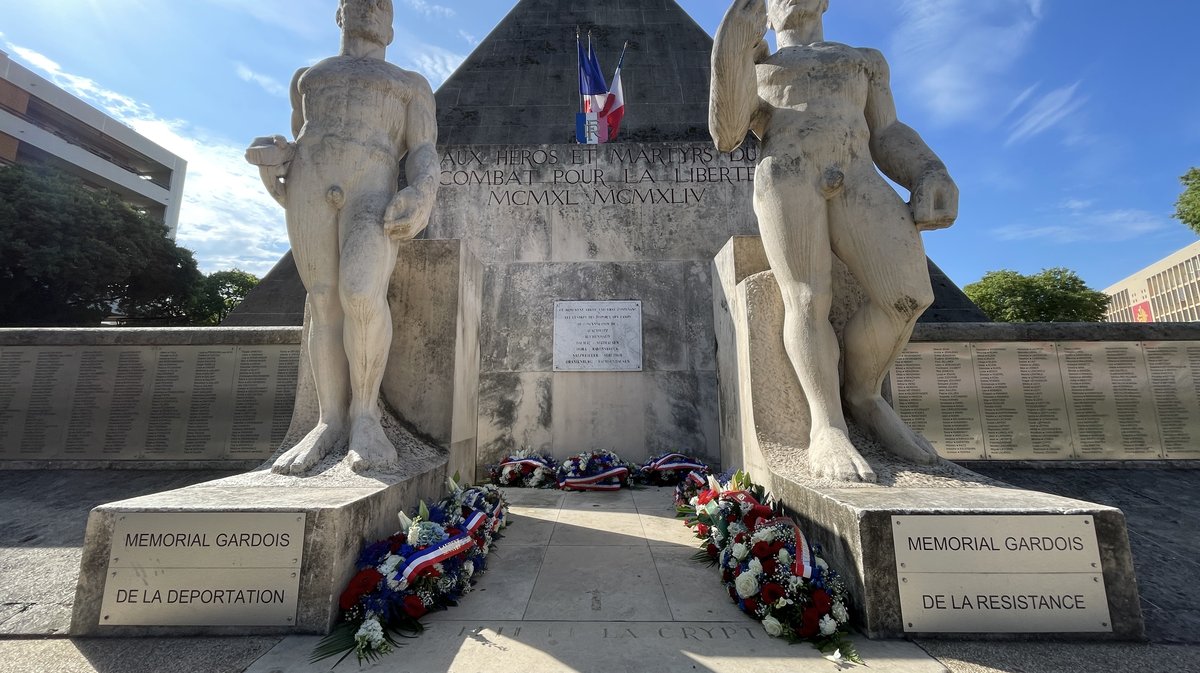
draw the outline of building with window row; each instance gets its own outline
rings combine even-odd
[[[187,162],[123,124],[68,93],[53,83],[12,60],[5,52],[0,51],[0,164],[46,164],[54,166],[82,180],[86,186],[108,188],[133,206],[166,225],[169,237],[174,239],[177,230]]]
[[[1145,268],[1104,290],[1111,299],[1106,318],[1108,322],[1185,322],[1200,321],[1200,240]]]

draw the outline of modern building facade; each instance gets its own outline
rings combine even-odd
[[[170,238],[174,239],[177,230],[186,168],[186,162],[123,124],[68,93],[53,83],[15,62],[4,52],[0,50],[0,164],[49,164],[75,176],[90,186],[109,189],[137,208],[165,224]]]
[[[1106,320],[1110,322],[1187,322],[1200,321],[1200,240],[1131,275],[1103,291],[1111,298]]]

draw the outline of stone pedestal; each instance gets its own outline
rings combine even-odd
[[[386,537],[398,528],[396,513],[411,508],[418,500],[435,501],[445,494],[445,479],[457,472],[467,482],[475,481],[475,421],[479,358],[478,340],[481,266],[457,240],[420,240],[403,242],[388,293],[395,333],[380,395],[384,430],[399,452],[400,468],[393,472],[354,473],[343,461],[345,446],[326,457],[305,478],[272,474],[273,457],[252,473],[186,488],[99,506],[90,514],[71,630],[75,635],[326,633],[338,619],[338,596],[355,570],[353,566],[364,541]],[[307,353],[303,348],[294,410],[288,432],[276,455],[291,447],[315,425],[318,409]]]
[[[1010,487],[945,461],[924,468],[898,461],[851,424],[851,438],[878,475],[879,484],[848,484],[813,478],[807,467],[809,411],[782,344],[783,309],[779,291],[757,237],[734,237],[714,260],[714,320],[717,333],[723,467],[746,469],[796,515],[831,565],[843,574],[858,602],[854,607],[858,622],[869,638],[963,634],[1030,634],[1107,639],[1141,639],[1144,629],[1123,513],[1114,508]],[[862,300],[861,290],[843,266],[836,264],[832,322],[838,334]],[[1071,608],[1044,609],[1043,594],[1062,590]],[[905,525],[936,531],[914,537],[905,535]],[[919,562],[900,560],[897,553],[920,556]]]
[[[408,455],[405,473],[375,477],[355,475],[343,465],[322,464],[320,476],[304,478],[280,476],[264,470],[172,491],[106,504],[94,509],[89,516],[71,629],[74,636],[237,635],[288,633],[327,634],[338,617],[338,597],[355,571],[354,564],[365,540],[383,538],[397,529],[396,513],[423,499],[430,502],[444,495],[446,454],[429,450],[426,455]],[[272,535],[277,532],[261,514],[291,513],[302,520],[302,540],[291,540],[295,554],[280,567],[263,567],[255,563],[256,548],[230,545],[228,537],[249,529]],[[122,527],[122,519],[147,514],[171,516],[165,527],[174,537],[169,545],[139,536],[156,534],[151,527]],[[218,597],[212,591],[254,591],[264,589],[283,592],[278,619],[262,618],[262,596],[226,594]],[[215,515],[228,521],[229,528],[199,523],[194,515]],[[217,617],[221,624],[204,623],[201,610]],[[119,600],[121,591],[132,593],[133,606]],[[250,517],[250,525],[240,523],[241,517]],[[154,591],[162,592],[155,602]]]

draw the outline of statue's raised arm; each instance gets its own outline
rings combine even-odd
[[[885,175],[911,192],[910,206],[915,224],[920,231],[945,228],[953,225],[958,213],[958,190],[943,162],[912,128],[898,120],[890,84],[890,69],[882,53],[873,49],[861,49],[867,60],[870,83],[865,114],[871,133],[870,148],[873,159]]]
[[[763,0],[735,0],[725,15],[716,33],[712,58],[709,116],[710,132],[718,149],[723,152],[729,152],[741,145],[746,135],[750,131],[761,104],[756,85],[755,64],[767,56],[768,50],[764,37],[767,30],[767,12]]]

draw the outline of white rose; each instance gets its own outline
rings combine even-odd
[[[391,574],[403,559],[399,556],[394,554],[389,554],[378,568],[379,571],[382,575],[387,576]]]
[[[747,572],[739,575],[735,580],[735,588],[739,596],[743,598],[747,598],[756,595],[759,590],[759,585],[757,580],[753,574]]]
[[[780,565],[787,566],[791,564],[791,558],[789,552],[785,549],[781,549],[777,555],[778,560]]]
[[[764,527],[755,532],[752,537],[752,541],[756,542],[758,541],[771,542],[775,540],[777,536],[777,530],[772,527]]]
[[[840,624],[844,624],[848,622],[849,618],[848,612],[844,604],[840,601],[834,601],[831,611],[833,618]]]
[[[749,550],[746,545],[739,543],[735,543],[732,548],[732,554],[738,561],[744,560],[749,553]]]
[[[838,625],[835,619],[828,615],[821,618],[819,625],[821,635],[826,636],[830,636],[837,632]]]
[[[768,635],[773,637],[777,637],[781,635],[783,631],[783,626],[777,619],[772,616],[767,616],[762,621],[763,626]]]
[[[755,558],[750,561],[749,566],[749,570],[756,578],[763,573],[763,567],[759,559]]]
[[[815,557],[815,562],[816,566],[823,570],[827,570],[828,566],[824,559],[818,556],[819,557]]]

